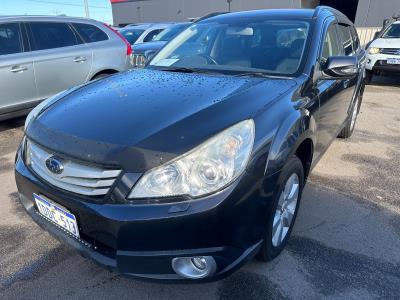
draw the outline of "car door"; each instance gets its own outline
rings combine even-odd
[[[82,40],[79,36],[68,23],[56,22],[30,22],[29,24],[31,41],[34,52],[34,65],[38,94],[41,98],[46,98],[66,89],[79,85],[88,81],[92,62],[92,50]]]
[[[23,42],[23,29],[20,23],[14,22],[9,23],[0,23],[0,90],[2,94],[0,98],[0,114],[11,112],[24,108],[28,108],[37,98],[37,94],[34,76],[33,59],[31,53],[29,53]]]
[[[354,33],[352,31],[352,27],[351,25],[339,23],[340,24],[336,24],[341,42],[342,46],[341,50],[344,56],[357,56],[358,49],[354,47],[356,46]],[[341,100],[343,105],[341,110],[345,119],[349,116],[349,113],[351,109],[351,105],[354,95],[357,83],[358,76],[348,79],[344,80],[343,85],[344,83],[344,88],[341,94]]]
[[[359,73],[357,77],[355,79],[355,92],[363,93],[365,87],[364,80],[366,75],[365,71],[366,61],[367,60],[366,55],[366,51],[361,47],[359,37],[357,33],[355,26],[351,26],[351,31],[353,42],[353,44],[354,54],[357,58]],[[351,110],[351,105],[350,106],[348,112],[350,116]]]
[[[347,102],[347,96],[348,80],[337,79],[327,80],[317,79],[315,85],[318,92],[320,105],[317,128],[317,142],[315,150],[316,154],[318,155],[322,154],[336,137],[347,117],[347,107],[345,107]],[[321,70],[330,56],[336,56],[343,55],[343,48],[341,40],[338,35],[336,22],[334,18],[330,18],[324,25],[324,35],[321,43],[317,69]]]

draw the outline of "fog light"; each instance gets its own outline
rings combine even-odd
[[[203,257],[195,257],[191,259],[192,262],[194,266],[198,268],[200,270],[205,270],[207,266],[207,263],[205,258]]]
[[[200,256],[196,257],[180,257],[172,259],[172,267],[177,274],[183,277],[193,279],[199,279],[211,276],[215,273],[217,268],[216,263],[213,257],[209,256]]]

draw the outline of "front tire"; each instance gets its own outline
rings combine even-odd
[[[292,156],[285,165],[281,172],[273,198],[274,199],[269,212],[266,234],[261,248],[257,256],[258,259],[262,261],[269,261],[278,256],[285,247],[289,239],[297,214],[300,203],[304,182],[304,171],[303,164],[297,156]]]

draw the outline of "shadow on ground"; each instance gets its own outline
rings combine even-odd
[[[372,80],[369,85],[382,86],[400,86],[400,75],[394,74],[382,74],[384,75],[374,76],[373,76]]]

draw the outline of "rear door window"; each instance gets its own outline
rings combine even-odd
[[[108,35],[96,26],[90,24],[78,23],[73,23],[74,27],[86,43],[90,43],[103,41],[108,40]]]
[[[353,46],[353,41],[352,36],[350,30],[350,26],[345,25],[340,23],[338,27],[340,35],[344,51],[344,54],[347,56],[351,55],[354,53]]]
[[[31,32],[33,40],[33,50],[41,50],[59,48],[63,47],[74,46],[82,43],[78,36],[71,29],[68,24],[64,23],[48,22],[33,22],[29,24],[30,26]]]
[[[353,48],[355,52],[359,50],[360,44],[360,43],[357,31],[356,31],[355,27],[351,26],[351,30],[353,42]]]
[[[22,39],[20,27],[20,23],[7,23],[3,24],[0,24],[0,55],[14,54],[23,52]]]

